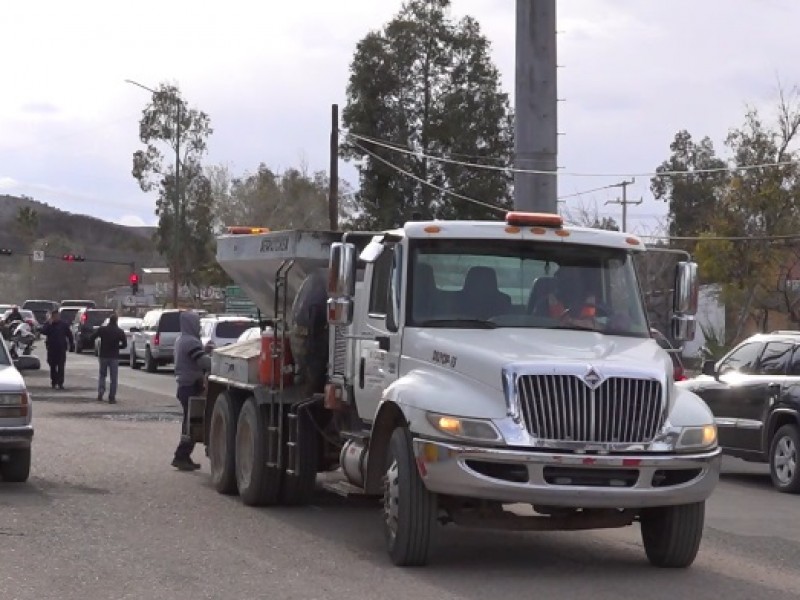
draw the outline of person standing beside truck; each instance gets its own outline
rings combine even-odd
[[[47,361],[50,367],[51,387],[64,390],[65,368],[67,349],[74,351],[74,338],[69,324],[61,320],[58,310],[53,310],[49,320],[41,327],[41,332],[45,339],[45,343],[47,350]]]
[[[172,466],[183,471],[200,469],[200,465],[192,461],[191,455],[194,448],[194,444],[186,433],[188,418],[188,403],[190,397],[202,393],[205,386],[205,373],[210,370],[210,358],[204,351],[200,336],[200,315],[192,311],[181,311],[179,316],[180,328],[180,334],[176,340],[174,353],[175,359],[175,375],[177,383],[177,391],[176,395],[181,404],[183,411],[183,419],[181,437],[172,462]]]
[[[105,391],[106,374],[110,373],[109,404],[116,403],[116,395],[118,379],[119,351],[127,346],[127,339],[125,333],[117,324],[118,320],[116,313],[112,313],[108,320],[108,324],[100,326],[90,337],[90,342],[93,346],[96,339],[100,338],[99,360],[98,395],[97,400],[102,402]]]

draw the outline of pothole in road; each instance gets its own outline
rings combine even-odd
[[[76,418],[100,419],[104,420],[126,422],[182,422],[182,413],[163,411],[164,412],[152,411],[147,412],[88,412],[63,414],[62,416]]]

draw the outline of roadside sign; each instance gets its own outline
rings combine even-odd
[[[41,250],[34,250],[33,253],[33,261],[39,262],[43,262],[45,259],[45,252]]]

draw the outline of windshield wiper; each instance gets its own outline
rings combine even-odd
[[[464,318],[466,319],[433,319],[424,321],[418,325],[424,327],[434,327],[438,326],[443,327],[466,328],[470,328],[493,329],[499,327],[496,323],[486,320]]]
[[[556,329],[577,330],[584,331],[601,332],[600,330],[594,327],[576,324],[559,324],[547,327],[550,329]]]

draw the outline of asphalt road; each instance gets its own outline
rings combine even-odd
[[[94,357],[69,355],[65,392],[52,392],[45,370],[25,375],[34,397],[35,438],[32,476],[27,484],[0,483],[0,599],[252,599],[373,598],[462,599],[504,598],[591,599],[744,599],[797,598],[800,594],[800,498],[774,492],[764,466],[727,461],[723,480],[708,504],[706,532],[698,560],[688,571],[660,570],[647,565],[637,526],[612,531],[556,533],[499,533],[445,527],[429,567],[403,570],[391,566],[384,552],[379,513],[375,504],[345,500],[319,491],[312,506],[302,508],[256,509],[243,506],[236,498],[220,496],[209,486],[208,463],[199,447],[194,456],[204,467],[196,473],[176,472],[169,464],[179,433],[179,411],[171,372],[148,374],[121,367],[121,386],[116,407],[95,402],[96,364]]]

